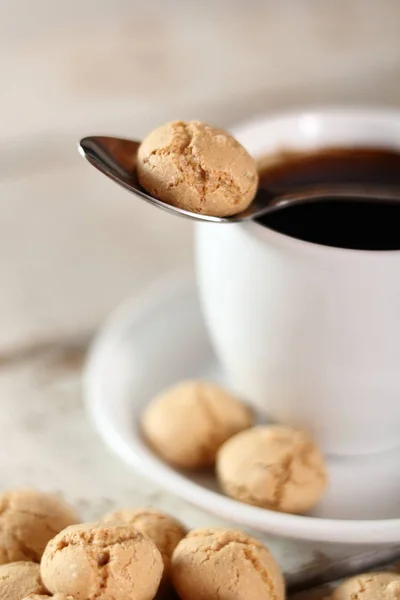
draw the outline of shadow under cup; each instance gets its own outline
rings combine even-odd
[[[366,454],[385,450],[400,444],[400,250],[400,208],[393,206],[383,222],[377,213],[369,215],[359,207],[342,204],[339,213],[336,206],[316,207],[315,211],[287,216],[278,214],[265,225],[255,222],[221,225],[201,223],[197,225],[196,246],[198,281],[203,312],[213,344],[234,388],[271,419],[308,430],[326,452],[334,454]],[[236,130],[236,136],[256,158],[273,157],[282,152],[308,153],[325,148],[347,149],[376,148],[400,151],[400,113],[396,111],[341,109],[292,114],[262,119]],[[348,177],[355,173],[355,162],[350,169],[346,161]],[[343,229],[343,220],[347,213],[348,227]],[[321,176],[321,163],[316,173]]]

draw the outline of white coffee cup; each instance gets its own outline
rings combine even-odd
[[[334,248],[301,241],[273,231],[255,222],[239,224],[198,224],[196,237],[198,282],[204,315],[214,347],[235,388],[252,403],[274,420],[307,429],[327,453],[346,455],[370,453],[385,450],[400,444],[400,251],[371,251]],[[400,112],[376,109],[335,109],[294,113],[262,118],[233,132],[254,156],[258,157],[286,149],[304,150],[322,147],[387,147],[400,149]]]

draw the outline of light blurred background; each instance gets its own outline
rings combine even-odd
[[[225,127],[262,113],[301,106],[342,103],[400,105],[400,0],[201,0],[67,0],[0,0],[0,71],[1,75],[0,182],[0,356],[69,336],[89,334],[118,303],[161,274],[192,264],[191,225],[141,204],[96,173],[77,155],[76,140],[89,133],[111,133],[140,138],[152,127],[174,118],[197,118]]]

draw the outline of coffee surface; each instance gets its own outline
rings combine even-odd
[[[295,238],[323,245],[345,248],[368,250],[393,250],[400,249],[400,203],[386,202],[365,202],[328,199],[320,202],[288,207],[277,211],[260,219],[260,223],[274,230]],[[395,185],[400,187],[400,151],[366,148],[343,149],[334,148],[305,153],[285,153],[273,164],[260,171],[260,186],[277,193],[303,189],[321,184],[352,184]]]

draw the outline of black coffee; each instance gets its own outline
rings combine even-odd
[[[393,203],[326,200],[322,202],[306,204],[285,208],[260,219],[260,223],[274,230],[299,239],[323,245],[346,248],[370,250],[389,250],[400,249],[400,204]],[[276,164],[261,171],[260,185],[274,192],[282,192],[301,189],[310,185],[328,183],[335,184],[352,183],[394,184],[400,186],[400,152],[374,149],[328,149],[305,154],[286,154]]]

